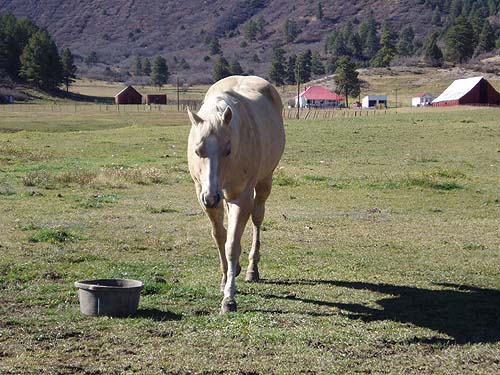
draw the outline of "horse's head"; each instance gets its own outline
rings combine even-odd
[[[203,118],[188,109],[188,114],[192,125],[189,140],[189,152],[197,179],[201,187],[200,200],[206,208],[216,208],[222,198],[222,189],[225,178],[224,171],[229,172],[227,166],[230,160],[233,146],[231,141],[234,135],[230,125],[233,118],[233,112],[227,104],[223,110],[208,114],[204,111]]]

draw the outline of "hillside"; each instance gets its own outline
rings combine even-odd
[[[201,82],[210,80],[211,72],[216,56],[210,56],[206,42],[207,36],[218,36],[225,58],[239,60],[244,70],[267,76],[273,44],[283,40],[283,26],[287,18],[294,19],[300,31],[296,39],[285,46],[287,53],[299,53],[307,48],[323,52],[326,38],[331,31],[339,30],[348,20],[352,20],[355,28],[359,27],[360,20],[372,13],[380,25],[384,21],[396,32],[406,25],[411,25],[420,44],[435,27],[430,26],[434,10],[433,1],[405,0],[372,0],[344,2],[322,2],[323,17],[318,19],[318,1],[255,0],[249,1],[193,0],[185,2],[154,0],[91,0],[83,2],[75,0],[58,1],[12,0],[0,0],[0,13],[11,12],[17,16],[26,16],[32,19],[41,27],[47,28],[60,47],[69,47],[75,54],[82,74],[103,78],[112,74],[125,78],[135,55],[150,58],[158,53],[165,56],[172,73],[189,82]],[[254,20],[261,16],[265,26],[256,41],[245,40],[245,27],[249,20]],[[97,53],[98,63],[90,68],[82,62],[93,50]],[[188,64],[182,64],[183,58]]]

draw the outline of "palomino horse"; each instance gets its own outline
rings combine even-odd
[[[260,244],[260,227],[264,218],[265,204],[271,190],[273,172],[277,165],[284,150],[285,136],[281,112],[282,108],[281,98],[275,88],[267,81],[259,77],[232,76],[219,81],[209,88],[198,114],[192,113],[188,108],[188,114],[192,124],[188,144],[188,159],[189,167],[199,202],[212,223],[212,236],[218,248],[220,257],[222,276],[221,288],[225,294],[221,305],[221,313],[234,312],[237,308],[235,297],[235,278],[240,272],[241,237],[251,214],[253,223],[253,241],[245,280],[251,282],[260,281],[258,268]],[[224,200],[228,217],[227,230],[224,226],[224,210],[221,200]]]

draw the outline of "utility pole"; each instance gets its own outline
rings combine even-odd
[[[179,92],[179,79],[177,75],[176,82],[177,99],[177,110],[180,111],[180,107]]]
[[[398,88],[395,89],[396,105],[396,113],[397,115],[398,103]]]
[[[298,79],[297,82],[297,111],[296,118],[299,119],[300,119],[300,96],[299,98],[300,92],[300,79]]]
[[[300,119],[300,84],[301,79],[300,74],[300,68],[297,63],[295,67],[295,76],[297,83],[297,109],[296,118],[299,119]]]

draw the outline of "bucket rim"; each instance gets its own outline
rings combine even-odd
[[[131,291],[135,290],[139,291],[143,289],[144,285],[142,281],[130,279],[111,279],[102,279],[82,280],[74,282],[74,286],[79,289],[87,290],[112,291]]]

